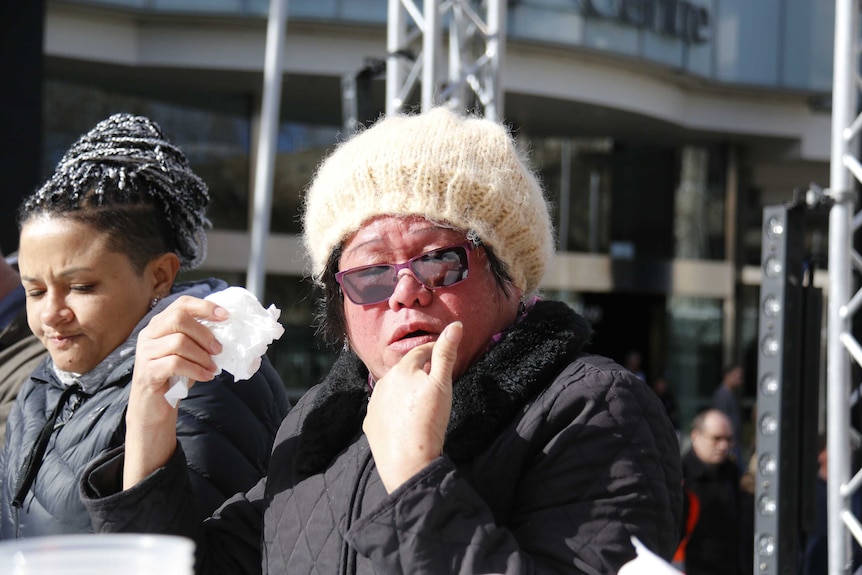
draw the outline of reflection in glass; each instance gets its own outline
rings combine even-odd
[[[335,144],[340,130],[340,126],[320,126],[290,122],[281,122],[277,139],[277,148],[270,230],[275,233],[301,233],[300,216],[302,192],[311,180],[316,166]]]
[[[700,409],[711,404],[712,395],[720,381],[722,370],[722,331],[723,327],[722,301],[718,299],[683,297],[669,297],[667,301],[666,318],[668,335],[666,348],[667,368],[677,383],[678,397],[681,413],[681,421],[688,423]]]
[[[113,113],[126,112],[148,116],[160,125],[167,138],[184,150],[192,168],[208,185],[211,198],[207,213],[215,228],[238,230],[248,229],[249,181],[249,121],[244,113],[224,110],[245,110],[244,103],[232,101],[230,97],[210,95],[208,100],[196,106],[123,93],[94,86],[48,79],[44,86],[44,152],[43,177],[48,177],[65,151],[79,136]]]
[[[609,169],[612,147],[611,139],[536,138],[531,141],[531,161],[539,171],[551,202],[555,227],[558,233],[557,243],[559,251],[599,253],[607,253],[609,249],[610,215],[612,200]]]

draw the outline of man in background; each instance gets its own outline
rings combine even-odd
[[[753,558],[743,558],[740,543],[741,522],[739,478],[736,463],[731,460],[730,453],[734,440],[732,423],[724,413],[716,409],[709,409],[698,414],[692,422],[691,445],[682,458],[687,518],[693,507],[697,509],[696,521],[685,521],[687,528],[684,538],[684,566],[686,575],[740,575],[745,561],[751,562]]]
[[[813,524],[810,531],[803,533],[804,546],[802,556],[801,575],[828,575],[829,571],[828,558],[828,521],[827,498],[827,474],[828,470],[827,437],[823,432],[818,439],[817,468],[817,477],[813,496],[815,500],[815,515]],[[853,537],[851,538],[852,546],[850,573],[857,574],[862,570],[862,549]],[[851,496],[850,501],[850,509],[854,516],[858,518],[862,515],[862,492],[855,490]],[[858,451],[855,440],[851,440],[851,472],[855,473],[858,467]]]
[[[740,403],[738,395],[744,381],[744,369],[738,365],[732,365],[724,371],[721,383],[714,393],[712,399],[712,407],[721,411],[729,418],[732,426],[734,442],[731,451],[732,457],[737,465],[739,477],[745,472],[747,465],[747,459],[743,453],[742,422],[742,417]]]
[[[636,350],[631,350],[625,355],[624,362],[624,366],[637,376],[641,380],[646,382],[646,375],[643,369],[642,356],[640,352]]]
[[[13,258],[0,257],[0,448],[5,443],[7,418],[20,388],[37,366],[47,355],[47,351],[38,339],[32,334],[27,323],[25,305],[25,294]]]

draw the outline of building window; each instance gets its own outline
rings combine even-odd
[[[722,300],[688,297],[668,297],[666,305],[667,344],[667,356],[665,374],[676,395],[681,410],[681,420],[685,426],[699,410],[710,406],[713,393],[721,381],[723,367],[722,362]]]
[[[687,145],[673,146],[607,139],[534,138],[531,143],[531,160],[540,171],[552,208],[559,252],[605,253],[614,258],[664,260],[675,259],[720,260],[725,258],[725,155],[722,147]]]
[[[44,124],[43,177],[49,177],[62,156],[77,138],[91,129],[95,124],[113,114],[122,112],[145,115],[160,125],[166,137],[185,152],[192,168],[208,185],[211,197],[207,213],[215,228],[238,230],[248,230],[249,208],[250,123],[244,102],[224,96],[214,96],[206,101],[206,107],[189,105],[113,91],[96,85],[86,85],[51,79],[44,83]]]
[[[277,139],[277,156],[276,160],[270,230],[275,233],[286,233],[297,234],[301,232],[300,210],[304,190],[313,178],[315,169],[336,143],[341,128],[337,126],[320,126],[291,122],[281,122]]]
[[[551,204],[555,228],[557,232],[557,249],[562,252],[608,253],[609,249],[609,238],[612,203],[610,168],[612,141],[608,139],[537,138],[532,141],[531,160],[541,172],[541,177]]]
[[[717,149],[699,146],[684,146],[679,150],[678,177],[674,197],[674,258],[716,260],[725,258],[724,234],[725,222],[725,186],[723,154]]]

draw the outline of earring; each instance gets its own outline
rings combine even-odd
[[[160,297],[158,296],[154,296],[150,302],[149,307],[150,310],[153,310],[159,302],[160,301]]]

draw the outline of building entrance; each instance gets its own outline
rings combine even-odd
[[[628,353],[634,351],[640,352],[642,359],[642,367],[648,382],[658,377],[664,369],[665,347],[665,296],[618,293],[583,294],[584,315],[593,324],[594,334],[588,350],[594,353],[607,356],[623,364]]]

